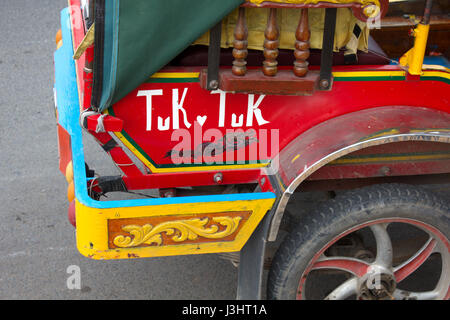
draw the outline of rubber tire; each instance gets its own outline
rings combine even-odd
[[[267,294],[267,299],[295,299],[301,275],[317,252],[340,234],[357,225],[382,218],[396,217],[411,218],[418,220],[433,226],[450,239],[450,204],[446,199],[439,197],[427,190],[417,186],[397,184],[380,184],[353,190],[325,202],[319,206],[300,223],[294,229],[283,241],[275,254],[268,277]]]

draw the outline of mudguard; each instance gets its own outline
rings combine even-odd
[[[240,257],[238,285],[238,299],[261,299],[262,295],[261,291],[266,243],[276,239],[283,214],[290,197],[303,181],[316,171],[327,164],[345,155],[368,147],[390,143],[405,141],[424,141],[448,143],[450,149],[450,114],[442,111],[425,108],[394,106],[396,107],[383,107],[364,110],[351,113],[328,120],[312,128],[301,134],[284,148],[267,169],[267,173],[277,194],[277,201],[272,209],[255,231],[241,252]]]

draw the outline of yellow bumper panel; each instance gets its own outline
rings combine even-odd
[[[136,207],[104,208],[100,209],[88,207],[76,200],[77,247],[81,254],[94,259],[119,259],[164,256],[240,251],[267,211],[271,209],[275,199],[267,199],[181,204],[173,204]]]

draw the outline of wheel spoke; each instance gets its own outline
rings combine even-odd
[[[328,295],[325,299],[326,300],[342,300],[347,298],[351,296],[352,295],[357,293],[357,286],[358,282],[356,277],[353,277],[340,285],[329,294]]]
[[[398,289],[394,291],[393,295],[394,299],[399,300],[430,300],[437,299],[439,296],[439,291],[433,290],[434,291],[418,292],[413,292],[401,290]]]
[[[437,243],[434,239],[430,238],[427,242],[418,252],[405,262],[399,266],[395,268],[394,273],[397,283],[403,280],[411,274],[421,266],[429,257],[433,253]]]
[[[377,264],[389,269],[392,267],[393,252],[391,240],[386,228],[387,225],[377,224],[370,226],[370,228],[374,235],[376,242],[377,251],[377,255],[375,260],[375,264]]]
[[[318,261],[313,265],[312,270],[323,269],[335,269],[344,271],[349,272],[356,276],[360,277],[366,274],[368,267],[369,269],[369,264],[361,260],[353,258],[343,257],[334,257],[330,258],[326,258]]]

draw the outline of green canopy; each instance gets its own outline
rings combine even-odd
[[[209,29],[242,3],[244,0],[95,0],[95,44],[93,106],[103,111],[121,99],[169,62],[182,51]]]

